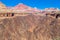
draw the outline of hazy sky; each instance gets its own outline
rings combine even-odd
[[[0,0],[2,2],[7,6],[14,6],[18,4],[18,3],[22,3],[29,6],[34,7],[40,8],[41,9],[53,7],[56,8],[60,8],[60,0]]]

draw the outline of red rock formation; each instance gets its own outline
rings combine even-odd
[[[22,3],[23,4],[19,4],[16,6],[12,8],[15,10],[22,10],[24,12],[30,12],[31,13],[40,12],[40,10],[34,8],[28,7],[30,6],[25,5]]]

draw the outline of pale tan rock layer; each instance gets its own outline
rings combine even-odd
[[[44,16],[32,15],[28,15],[26,16],[19,16],[11,18],[0,19],[0,40],[52,40],[58,37],[60,37],[60,19],[57,19],[49,17]]]

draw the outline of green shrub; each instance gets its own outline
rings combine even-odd
[[[60,37],[56,38],[52,40],[60,40]]]

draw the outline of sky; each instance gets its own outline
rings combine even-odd
[[[28,6],[32,7],[36,7],[40,9],[48,8],[52,8],[50,7],[55,8],[60,8],[60,0],[0,0],[0,1],[6,5],[7,6],[15,6],[20,3],[22,3]]]

